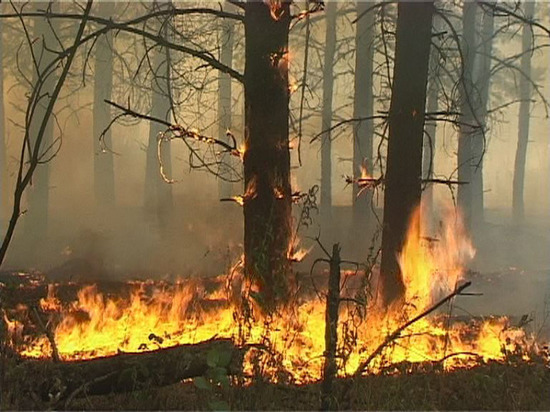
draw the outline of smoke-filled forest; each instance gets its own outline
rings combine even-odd
[[[48,2],[11,0],[0,4],[0,408],[11,410],[545,410],[550,409],[550,120],[550,2],[529,0],[218,0],[57,0]]]

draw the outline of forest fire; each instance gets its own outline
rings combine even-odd
[[[293,305],[268,318],[253,314],[246,318],[239,298],[230,298],[221,288],[210,292],[204,282],[192,280],[169,287],[159,284],[153,287],[153,293],[145,293],[146,283],[136,283],[129,298],[105,296],[94,286],[86,286],[80,290],[76,301],[64,306],[56,297],[53,288],[49,289],[48,297],[40,302],[44,311],[60,317],[54,332],[54,338],[58,353],[63,360],[86,359],[126,352],[142,352],[175,345],[200,342],[214,337],[232,339],[238,344],[260,344],[268,347],[271,354],[277,354],[279,364],[298,384],[321,379],[324,349],[325,299],[299,297]],[[428,241],[422,237],[422,220],[419,208],[412,218],[407,241],[400,258],[405,283],[407,304],[398,310],[382,311],[374,301],[366,306],[366,315],[353,304],[341,305],[339,334],[342,344],[340,350],[340,375],[354,374],[361,363],[397,328],[432,305],[438,298],[451,292],[464,275],[464,264],[473,256],[474,250],[463,229],[459,215],[449,213],[442,225],[439,239]],[[496,318],[468,324],[450,322],[448,318],[438,315],[433,317],[424,317],[411,325],[370,364],[368,370],[375,373],[393,364],[421,362],[436,363],[447,369],[472,366],[481,361],[505,359],[506,353],[515,353],[529,342],[523,330],[510,328],[506,318]],[[49,339],[44,336],[17,347],[22,356],[35,358],[50,357],[52,349]],[[279,379],[274,367],[264,358],[262,372],[273,380]],[[233,290],[229,293],[241,295],[247,282],[233,282]],[[251,360],[244,371],[252,372]],[[12,334],[18,326],[10,321]]]

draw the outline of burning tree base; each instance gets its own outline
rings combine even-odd
[[[134,353],[126,353],[81,361],[55,362],[48,360],[27,360],[14,367],[6,378],[18,392],[11,395],[31,402],[27,407],[42,407],[46,404],[55,406],[70,402],[74,397],[133,391],[149,387],[156,387],[169,385],[191,378],[204,375],[212,366],[209,358],[213,352],[225,358],[224,366],[228,373],[237,373],[241,368],[244,351],[238,348],[229,339],[217,339],[190,345],[180,345],[148,352]]]

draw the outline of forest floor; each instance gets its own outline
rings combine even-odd
[[[364,377],[357,381],[347,380],[337,380],[334,390],[338,408],[344,410],[550,410],[550,368],[542,363],[521,362],[517,363],[491,363],[468,369],[462,369],[449,372],[428,371]],[[320,410],[320,384],[299,385],[271,384],[264,382],[257,382],[252,385],[241,387],[233,386],[213,392],[198,389],[191,381],[161,388],[152,388],[125,394],[99,396],[77,399],[68,407],[72,410],[211,410],[212,401],[225,401],[231,410]]]

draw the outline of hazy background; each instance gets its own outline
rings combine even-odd
[[[88,82],[80,91],[66,96],[63,104],[82,108],[75,113],[61,113],[58,120],[63,129],[63,146],[51,164],[50,211],[51,219],[48,238],[34,261],[29,261],[27,249],[20,235],[25,224],[25,215],[21,219],[4,269],[38,270],[52,273],[52,277],[82,279],[137,276],[174,278],[179,276],[216,275],[224,272],[240,256],[242,239],[242,209],[234,203],[219,202],[218,183],[214,177],[203,172],[190,170],[187,153],[180,142],[172,143],[173,176],[177,181],[173,186],[175,216],[169,229],[161,234],[153,217],[143,209],[145,170],[145,149],[148,137],[148,125],[145,121],[133,126],[114,125],[112,136],[115,166],[116,209],[107,213],[97,214],[94,204],[93,183],[93,156],[101,156],[93,150],[92,117],[93,82]],[[520,229],[511,227],[512,178],[517,138],[517,105],[510,106],[497,115],[490,128],[484,169],[487,228],[474,241],[478,254],[471,268],[484,274],[477,286],[486,294],[495,311],[525,312],[543,304],[545,294],[550,293],[550,161],[549,156],[550,122],[540,101],[532,106],[525,184],[526,224]],[[364,260],[368,252],[356,247],[357,242],[350,237],[352,191],[342,176],[352,174],[352,128],[344,127],[334,132],[332,180],[335,230],[321,232],[324,242],[342,241],[346,258]],[[23,90],[16,86],[16,72],[4,67],[7,162],[1,166],[6,171],[2,187],[2,234],[10,212],[14,178],[23,131],[15,125],[22,122],[22,113],[14,107],[25,103]],[[351,117],[353,97],[353,32],[344,20],[339,20],[338,37],[345,39],[341,49],[349,51],[335,65],[334,121]],[[320,142],[310,144],[308,140],[321,131],[320,113],[305,122],[302,146],[302,166],[298,167],[296,149],[292,154],[294,189],[306,190],[320,181]],[[457,132],[450,124],[438,123],[435,165],[436,175],[448,176],[456,168]],[[208,135],[217,134],[216,81],[208,84],[211,97],[205,92],[196,104],[197,110],[185,116],[187,124]],[[242,140],[243,107],[241,86],[233,81],[233,133]],[[300,76],[303,57],[299,31],[291,39],[291,82]],[[550,100],[548,66],[549,56],[546,52],[533,55],[533,65],[544,72],[545,95]],[[447,204],[452,198],[447,187],[437,187],[436,200]],[[312,36],[322,43],[325,27],[322,22],[313,25]],[[302,234],[304,247],[313,244],[304,236],[317,234],[319,227],[315,226]],[[316,90],[309,103],[320,110],[320,90]],[[297,117],[299,92],[292,95],[291,109]],[[15,45],[4,30],[3,45],[5,50]],[[518,41],[505,44],[510,50],[498,51],[512,53],[521,46]],[[243,193],[242,185],[234,184],[233,194]],[[375,199],[381,207],[384,195],[378,192]],[[234,50],[236,60],[242,52],[241,45]],[[311,261],[306,259],[301,268],[308,268]],[[492,97],[490,106],[501,104]],[[117,96],[117,101],[126,102],[125,96]],[[218,75],[213,71],[209,75],[213,81]],[[321,59],[313,54],[312,61]],[[469,303],[474,310],[477,303]]]

